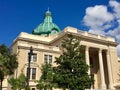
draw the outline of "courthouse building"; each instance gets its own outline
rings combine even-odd
[[[61,53],[60,47],[61,41],[65,36],[66,38],[67,34],[71,34],[78,37],[81,40],[80,43],[83,47],[84,45],[84,51],[86,63],[93,66],[88,72],[89,73],[94,74],[94,79],[95,81],[93,86],[92,87],[93,89],[98,90],[108,90],[106,89],[113,90],[120,90],[119,88],[120,84],[120,75],[119,77],[120,71],[120,64],[118,60],[117,52],[116,47],[119,44],[117,43],[116,43],[114,38],[106,36],[102,36],[97,34],[93,34],[86,31],[78,30],[77,28],[69,27],[69,26],[62,30],[55,24],[53,23],[52,18],[51,12],[48,10],[45,14],[43,23],[42,23],[32,31],[31,30],[32,34],[27,33],[25,32],[21,32],[13,42],[11,46],[12,52],[18,54],[18,59],[19,65],[15,73],[14,77],[18,77],[21,73],[24,73],[26,76],[28,64],[28,55],[30,47],[32,46],[34,55],[32,55],[30,66],[31,68],[30,76],[30,80],[29,84],[32,90],[37,90],[35,86],[36,86],[35,80],[39,80],[41,73],[41,65],[47,62],[54,64],[55,58],[55,57],[59,57],[59,56]]]

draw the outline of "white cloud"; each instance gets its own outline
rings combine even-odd
[[[109,35],[116,38],[117,42],[120,42],[120,27],[114,29],[112,30],[108,30],[110,31],[106,32],[106,35]]]
[[[114,0],[115,1],[112,0],[110,2],[109,0],[109,5],[110,5],[114,12],[114,14],[116,17],[116,18],[120,19],[120,3]]]
[[[89,32],[96,33],[96,34],[109,35],[115,38],[117,42],[120,42],[120,2],[119,2],[115,0],[111,0],[107,3],[109,3],[109,6],[101,5],[97,5],[93,7],[88,7],[86,10],[86,14],[83,19],[84,24],[89,27]],[[119,46],[118,44],[117,49],[120,57],[120,45]],[[110,8],[111,10],[111,12],[107,9]]]
[[[89,27],[90,27],[90,32],[100,34],[104,34],[104,30],[110,28],[112,26],[111,22],[114,18],[112,14],[107,11],[107,7],[103,5],[97,5],[93,7],[88,7],[86,10],[86,14],[83,19],[85,25]]]
[[[113,10],[114,19],[116,19],[116,22],[118,23],[118,27],[117,25],[113,30],[108,31],[107,34],[108,34],[115,37],[119,43],[120,41],[120,3],[116,1],[113,1],[113,0],[109,2],[109,4]]]

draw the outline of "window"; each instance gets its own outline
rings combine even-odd
[[[35,52],[32,56],[31,54],[31,62],[37,62],[37,54]],[[28,56],[28,61],[29,59],[29,54]]]
[[[44,55],[44,63],[47,63],[48,61],[48,55]]]
[[[37,61],[37,54],[33,54],[35,55],[32,55],[32,61],[35,62]]]
[[[53,59],[52,55],[45,54],[44,57],[44,63],[48,63],[52,64],[52,57]]]
[[[32,90],[35,90],[35,88],[32,88]]]
[[[36,79],[36,68],[32,68],[32,79]]]
[[[49,55],[49,63],[52,63],[52,55]]]
[[[30,80],[35,80],[36,78],[36,68],[30,68]],[[27,77],[28,71],[28,67],[27,70],[26,75]]]

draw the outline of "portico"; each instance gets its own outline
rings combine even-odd
[[[90,67],[89,72],[88,70],[88,74],[93,74],[94,76],[95,82],[93,87],[92,88],[94,89],[96,88],[100,89],[98,88],[103,89],[112,89],[112,90],[114,89],[113,84],[113,77],[111,71],[111,62],[109,52],[110,51],[105,49],[99,48],[94,48],[90,46],[86,45],[88,46],[85,46],[85,52],[86,62]],[[99,80],[98,78],[99,75]]]

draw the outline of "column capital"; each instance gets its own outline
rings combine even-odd
[[[101,50],[102,51],[104,49],[100,48],[99,47],[99,52]]]
[[[99,53],[102,53],[102,50],[104,49],[100,48],[98,49]]]
[[[109,55],[109,50],[106,50],[106,54]]]
[[[86,45],[85,48],[87,50],[89,50],[90,46]]]
[[[90,48],[90,46],[88,45],[84,46],[87,48]]]

